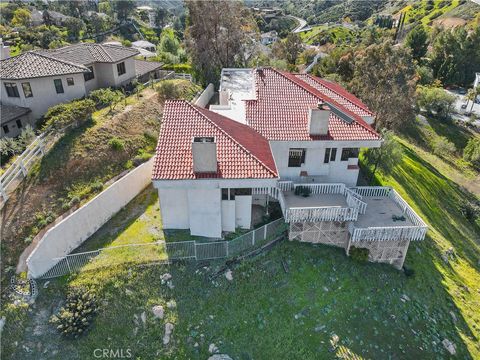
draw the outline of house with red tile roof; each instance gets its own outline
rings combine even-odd
[[[251,229],[273,205],[281,209],[285,222],[289,223],[289,239],[333,245],[344,248],[348,254],[353,247],[369,248],[370,260],[389,263],[401,269],[410,241],[424,239],[427,228],[422,220],[393,189],[386,187],[358,187],[357,182],[359,173],[358,156],[360,148],[380,147],[382,139],[372,126],[376,116],[363,102],[337,84],[306,74],[293,74],[271,68],[256,69],[224,69],[221,75],[218,102],[207,109],[180,100],[166,101],[162,124],[154,162],[152,181],[158,191],[163,225],[164,229],[190,229],[190,234],[216,239],[238,228]]]

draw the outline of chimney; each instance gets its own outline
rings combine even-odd
[[[328,129],[330,113],[330,109],[324,102],[319,102],[317,108],[310,109],[309,114],[308,124],[309,134],[312,135],[328,135]]]
[[[229,105],[229,101],[230,95],[228,89],[220,89],[219,92],[219,104],[222,105]]]
[[[10,58],[10,48],[9,46],[5,46],[1,38],[0,39],[0,60],[2,60]]]
[[[192,144],[193,168],[194,173],[213,173],[217,172],[217,162],[216,145],[214,137],[194,137]]]

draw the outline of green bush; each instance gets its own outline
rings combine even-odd
[[[103,183],[99,181],[96,181],[90,185],[90,191],[93,192],[101,192],[99,191],[103,190],[104,185]]]
[[[358,262],[367,262],[369,257],[369,249],[365,248],[358,248],[354,246],[351,246],[349,251],[349,255],[353,258],[352,259]]]
[[[76,338],[86,332],[88,328],[91,324],[94,317],[97,312],[96,298],[94,294],[86,289],[80,288],[72,288],[67,295],[66,303],[64,307],[62,307],[58,313],[50,318],[50,321],[63,336]]]
[[[94,101],[97,108],[102,108],[108,106],[110,106],[111,111],[118,102],[122,100],[123,96],[122,91],[116,90],[109,88],[104,88],[102,89],[98,89],[93,91],[89,94],[89,98]]]
[[[435,154],[439,156],[443,156],[443,157],[452,155],[456,152],[456,148],[454,144],[447,139],[448,138],[441,136],[437,136],[439,137],[434,137],[432,141],[431,142],[432,149]]]
[[[123,140],[116,137],[114,137],[109,140],[109,144],[112,149],[116,151],[120,151],[124,150],[125,146],[125,144]]]
[[[79,126],[84,123],[90,120],[95,108],[95,103],[90,99],[84,99],[82,100],[76,100],[69,103],[56,105],[50,108],[44,116],[46,120],[45,122],[44,129],[51,127],[57,129],[61,129],[71,125]]]
[[[466,146],[463,151],[463,158],[471,163],[475,166],[480,168],[480,138],[470,138]]]
[[[172,70],[178,73],[188,73],[193,75],[194,70],[190,64],[166,64],[161,68],[164,70]]]

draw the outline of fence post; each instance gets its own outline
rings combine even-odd
[[[8,201],[8,196],[4,188],[2,183],[0,181],[0,193],[6,203],[7,199]]]
[[[197,245],[195,240],[194,242],[194,252],[195,260],[199,261],[198,260],[197,255]]]
[[[23,160],[22,158],[19,163],[20,169],[24,177],[28,176],[27,175],[27,171],[24,165]]]
[[[255,244],[255,230],[252,230],[252,246],[256,245]]]
[[[72,271],[70,267],[69,261],[68,260],[68,256],[65,257],[68,269],[71,274],[72,272]]]
[[[269,225],[270,224],[266,224],[264,227],[264,238],[266,241],[267,237],[267,229]]]
[[[225,242],[226,250],[226,257],[229,257],[229,242],[227,241]]]

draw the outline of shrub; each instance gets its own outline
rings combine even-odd
[[[71,207],[75,205],[80,203],[81,200],[79,196],[74,196],[70,199],[69,206],[70,207]]]
[[[171,99],[178,99],[182,96],[181,95],[180,91],[175,81],[171,80],[161,81],[157,88],[157,92],[161,100],[163,101]]]
[[[125,146],[125,144],[123,140],[116,137],[114,137],[109,140],[109,144],[112,149],[116,151],[119,151],[124,150]]]
[[[123,99],[123,95],[121,91],[117,90],[114,90],[110,88],[104,88],[102,89],[98,89],[93,91],[89,94],[89,98],[95,102],[97,108],[102,108],[110,105],[110,112],[115,108],[115,105]]]
[[[97,312],[96,299],[95,295],[91,292],[82,288],[72,288],[67,295],[66,304],[58,313],[50,318],[50,321],[63,336],[76,338],[86,332]]]
[[[416,95],[417,107],[425,109],[428,113],[435,113],[442,117],[448,117],[453,107],[453,103],[455,102],[455,97],[447,93],[444,89],[440,87],[430,86],[426,86],[418,85],[416,91]]]
[[[99,191],[103,190],[104,185],[103,183],[99,181],[96,181],[90,185],[90,191],[93,192],[101,192]]]
[[[438,136],[433,139],[431,145],[432,145],[432,149],[435,154],[439,156],[445,157],[446,156],[452,155],[456,152],[456,148],[454,144],[447,139],[447,138],[442,136]]]
[[[78,126],[90,120],[95,108],[95,103],[90,99],[79,100],[73,101],[67,104],[61,104],[51,107],[45,115],[46,122],[43,129],[51,127],[57,129],[61,129],[73,125]]]
[[[406,276],[407,277],[413,277],[415,274],[415,272],[413,268],[409,268],[405,266],[403,268],[404,273]]]
[[[349,254],[352,258],[354,260],[358,262],[367,262],[369,257],[369,249],[365,248],[358,248],[354,246],[352,246],[351,248],[350,246]]]
[[[473,222],[474,222],[479,215],[480,213],[480,206],[477,205],[468,201],[469,200],[464,200],[460,203],[459,208],[460,211],[468,221]]]
[[[480,138],[470,138],[466,146],[463,151],[463,158],[471,163],[476,167],[480,167]]]
[[[134,166],[138,166],[143,163],[149,160],[152,156],[153,155],[147,152],[141,151],[133,160],[133,162]]]

